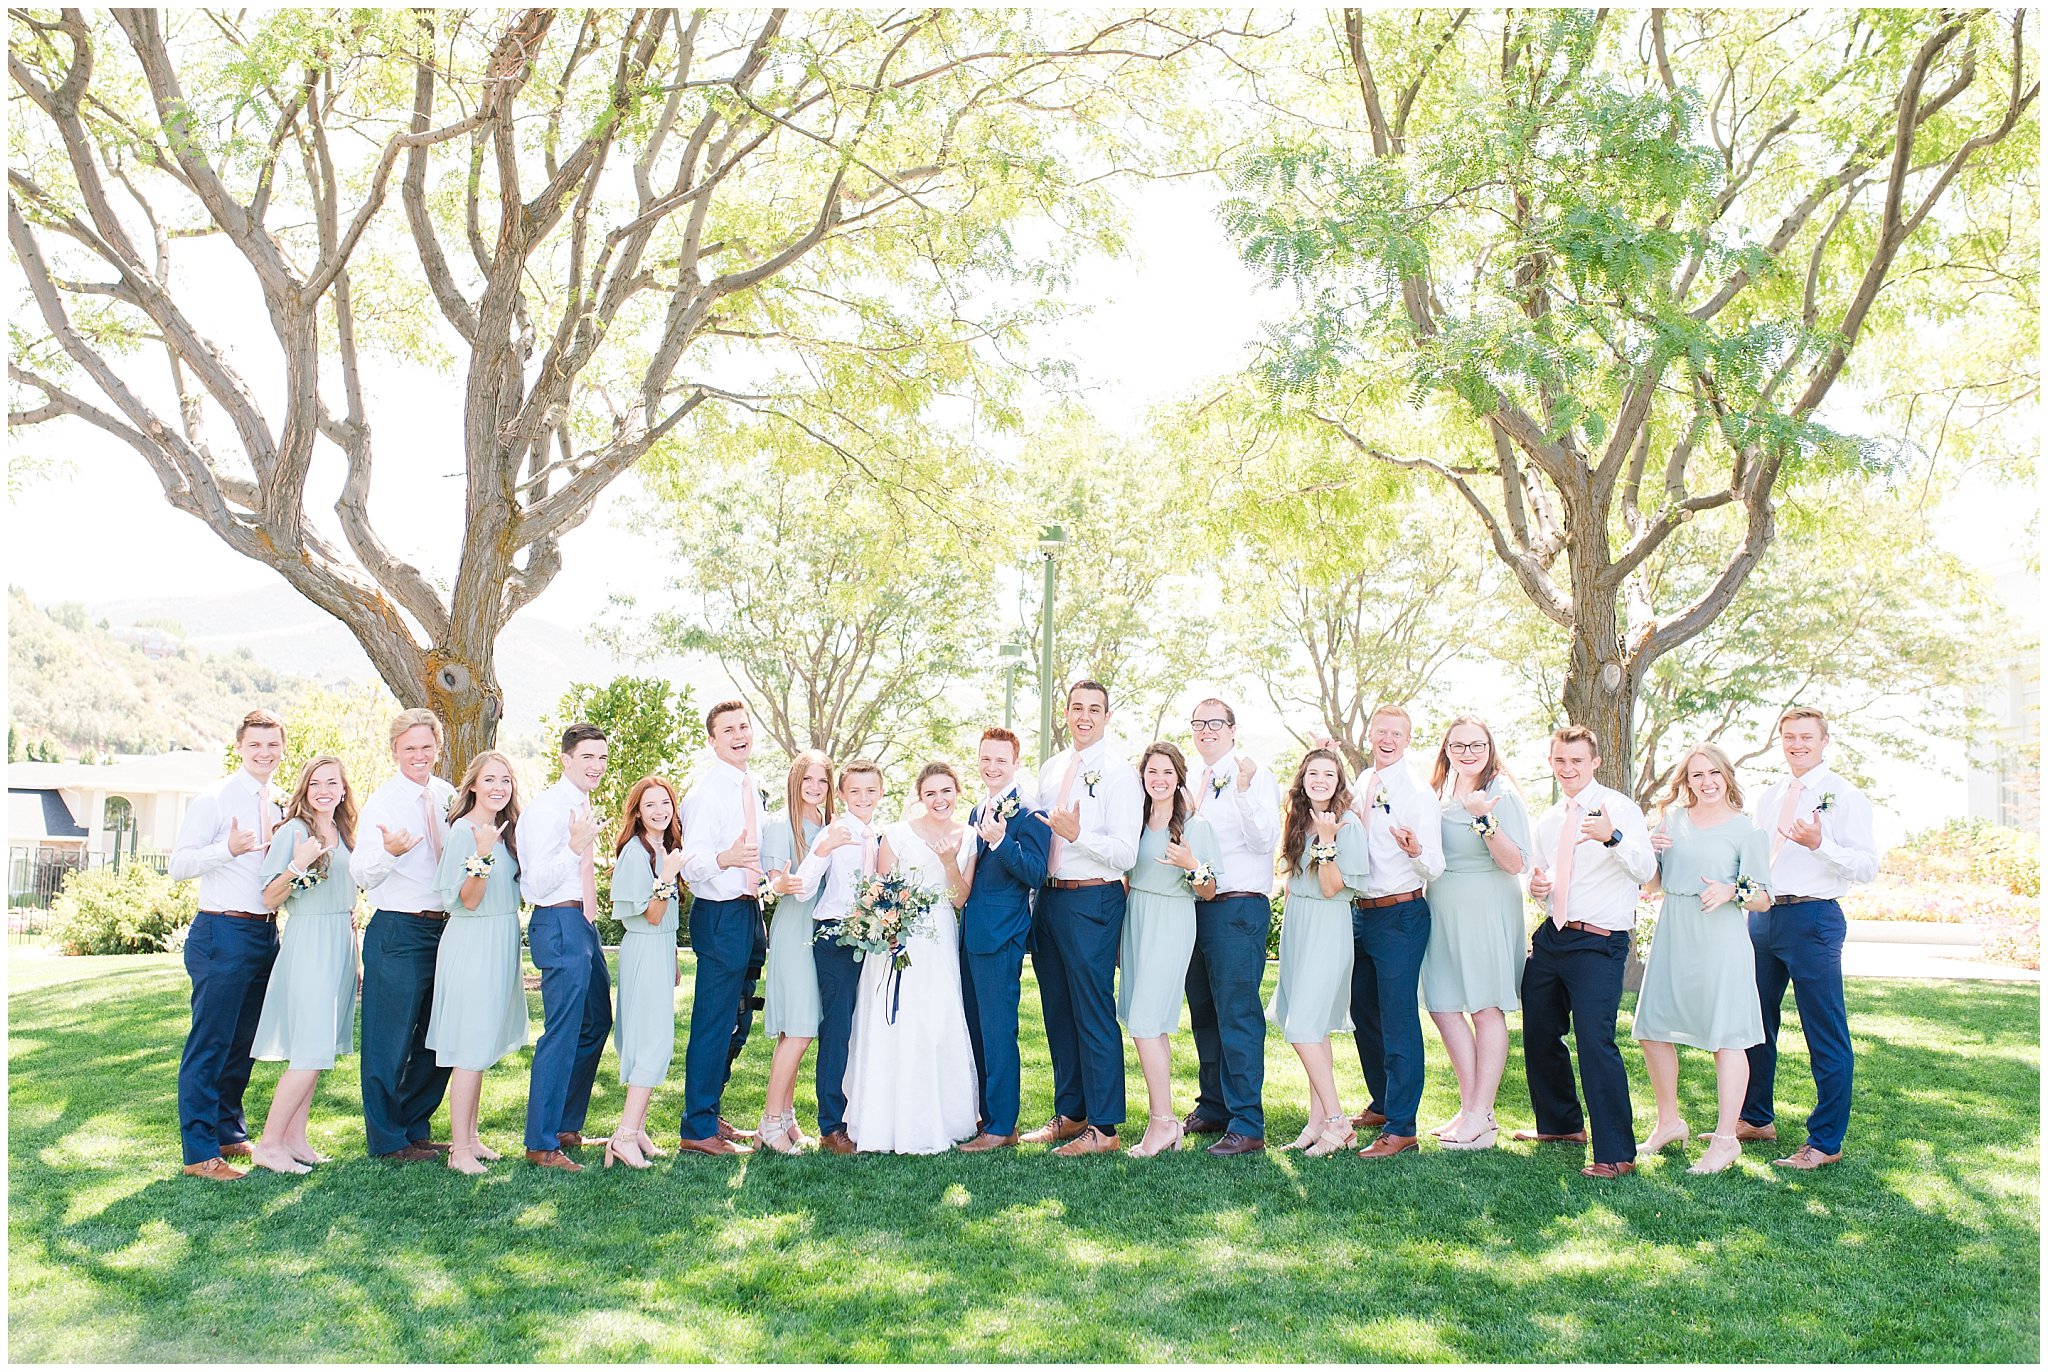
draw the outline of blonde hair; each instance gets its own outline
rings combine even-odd
[[[444,725],[432,710],[424,708],[411,708],[401,711],[392,718],[389,728],[389,746],[395,749],[400,738],[412,728],[426,726],[432,731],[437,749],[445,746]]]
[[[1722,748],[1712,742],[1701,741],[1687,748],[1677,764],[1671,783],[1658,807],[1660,816],[1682,801],[1683,808],[1689,809],[1698,804],[1698,799],[1691,789],[1687,775],[1692,759],[1703,756],[1723,777],[1728,805],[1737,812],[1742,811],[1744,800],[1733,762]]]
[[[1375,707],[1368,717],[1368,726],[1377,718],[1383,716],[1398,717],[1408,726],[1412,734],[1414,727],[1413,718],[1407,709],[1396,703],[1384,703]]]
[[[1795,705],[1783,710],[1774,727],[1774,732],[1781,732],[1785,723],[1792,720],[1810,719],[1818,723],[1823,739],[1829,736],[1828,722],[1825,713],[1815,707]]]

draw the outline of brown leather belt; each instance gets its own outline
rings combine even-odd
[[[1080,879],[1076,880],[1048,879],[1046,884],[1049,888],[1065,890],[1081,889],[1122,883],[1113,879]]]
[[[269,922],[275,922],[278,916],[276,912],[251,912],[220,910],[201,910],[196,913],[215,915],[228,918]]]
[[[399,910],[379,911],[379,913],[387,913],[404,914],[412,917],[438,921],[445,921],[448,917],[446,910],[425,910],[421,911]]]
[[[1210,900],[1215,901],[1236,898],[1270,899],[1270,897],[1254,891],[1235,890],[1231,891],[1218,891]]]
[[[1580,932],[1590,933],[1603,936],[1610,936],[1615,933],[1628,931],[1622,930],[1615,930],[1577,920],[1567,920],[1560,927]]]
[[[1354,908],[1364,909],[1373,908],[1386,908],[1424,898],[1424,888],[1416,888],[1411,891],[1376,897],[1358,897],[1353,902]]]
[[[1800,895],[1775,896],[1772,901],[1773,907],[1793,904],[1810,903],[1824,903],[1836,899],[1831,897],[1820,897]]]

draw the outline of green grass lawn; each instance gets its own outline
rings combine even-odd
[[[9,1352],[15,1360],[376,1361],[677,1360],[1293,1361],[1470,1360],[2036,1361],[2039,1350],[2039,991],[2032,984],[1852,982],[1860,1077],[1845,1163],[1807,1175],[1774,1170],[1760,1147],[1726,1175],[1690,1178],[1675,1153],[1616,1184],[1581,1179],[1579,1150],[1516,1144],[1478,1155],[1425,1151],[1388,1163],[1286,1156],[1058,1159],[1032,1148],[981,1156],[692,1158],[570,1177],[507,1160],[476,1181],[431,1164],[396,1166],[364,1158],[354,1058],[325,1079],[314,1105],[312,1141],[339,1159],[308,1176],[211,1185],[179,1176],[174,1073],[187,1020],[185,979],[175,957],[47,959],[15,957],[9,973]],[[484,1134],[508,1154],[520,1146],[527,1054],[486,1075]],[[1291,1051],[1269,1038],[1267,1102],[1276,1139],[1300,1130],[1307,1094]],[[1047,1112],[1050,1078],[1026,972],[1026,1117]],[[748,1121],[761,1102],[768,1054],[756,1042],[733,1083],[727,1116]],[[1785,1131],[1795,1145],[1812,1086],[1797,1039],[1783,1066]],[[1712,1123],[1712,1074],[1704,1055],[1686,1056],[1685,1110],[1696,1129]],[[1456,1097],[1433,1035],[1425,1123],[1446,1117]],[[1504,1126],[1529,1122],[1517,1042],[1502,1093]],[[608,1129],[623,1096],[608,1052],[591,1127]],[[653,1120],[672,1136],[680,1104],[680,1056]],[[1348,1038],[1339,1057],[1347,1106],[1364,1101]],[[1640,1129],[1653,1118],[1639,1054],[1629,1045]],[[1177,1038],[1180,1108],[1193,1100],[1192,1047]],[[259,1120],[279,1065],[261,1063],[249,1094]],[[1142,1117],[1142,1082],[1131,1062],[1132,1114]]]

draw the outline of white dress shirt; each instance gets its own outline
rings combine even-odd
[[[815,846],[797,870],[796,876],[809,890],[822,878],[824,883],[812,910],[814,921],[834,921],[844,918],[851,910],[867,838],[872,833],[879,849],[882,825],[865,823],[849,812],[835,817],[834,824],[845,824],[851,840],[820,857]]]
[[[198,879],[198,906],[201,911],[265,912],[263,870],[269,834],[282,819],[275,792],[267,782],[261,784],[245,770],[238,771],[200,792],[192,801],[167,864],[168,876],[178,880]],[[256,841],[249,851],[237,857],[229,851],[227,839],[236,821]]]
[[[570,847],[570,820],[590,813],[590,797],[565,776],[543,792],[520,815],[515,829],[521,894],[533,908],[572,905],[581,909],[583,900],[582,875],[583,856]]]
[[[1080,806],[1080,829],[1075,839],[1063,842],[1055,832],[1053,843],[1058,852],[1057,865],[1047,876],[1063,880],[1121,880],[1136,861],[1145,805],[1142,784],[1135,768],[1113,754],[1105,738],[1079,754],[1080,762],[1067,804]],[[1033,807],[1050,814],[1059,807],[1061,787],[1076,750],[1070,748],[1053,758],[1040,772],[1038,800]],[[1091,773],[1100,773],[1092,794],[1084,778]]]
[[[1371,877],[1364,894],[1370,899],[1416,891],[1444,872],[1440,803],[1425,789],[1405,764],[1399,761],[1366,774],[1360,784],[1364,804]],[[1396,825],[1413,831],[1420,853],[1411,857],[1396,842],[1391,831]],[[1371,807],[1375,791],[1385,794],[1392,814]]]
[[[1614,931],[1632,929],[1641,886],[1657,871],[1657,856],[1651,845],[1644,813],[1630,798],[1597,782],[1589,783],[1576,798],[1581,824],[1598,807],[1620,836],[1620,844],[1611,848],[1597,840],[1581,839],[1574,848],[1572,880],[1567,896],[1566,919]],[[1556,857],[1567,800],[1562,798],[1538,819],[1532,836],[1531,871],[1541,868],[1555,879]],[[1545,897],[1546,910],[1550,909],[1551,898]]]
[[[756,833],[766,832],[767,810],[760,786],[750,771],[716,758],[692,786],[683,804],[684,853],[683,876],[695,899],[727,900],[757,897],[759,881],[744,868],[720,868],[717,856],[738,843],[746,829],[746,806],[751,805],[757,813]]]
[[[1209,823],[1223,858],[1217,884],[1218,890],[1270,894],[1275,882],[1275,862],[1281,836],[1280,791],[1271,767],[1259,763],[1248,787],[1238,789],[1238,751],[1235,747],[1214,763],[1191,767],[1187,792],[1191,808],[1199,801],[1198,814]]]
[[[1777,851],[1772,859],[1770,889],[1776,897],[1795,896],[1839,900],[1852,884],[1869,882],[1877,875],[1880,859],[1874,836],[1872,806],[1861,791],[1822,764],[1799,779],[1804,787],[1795,804],[1797,821],[1816,814],[1821,826],[1820,846],[1814,850],[1787,839],[1779,844],[1779,818],[1787,788],[1794,780],[1788,777],[1767,789],[1759,799],[1751,817]],[[1825,810],[1818,808],[1832,795]]]
[[[358,842],[350,862],[351,877],[369,896],[374,908],[414,913],[441,910],[441,897],[437,889],[438,852],[445,848],[449,832],[447,812],[456,790],[442,777],[431,775],[423,787],[400,775],[384,783],[364,804],[357,828]],[[406,854],[394,857],[384,846],[380,825],[394,832],[404,829],[419,840]],[[424,830],[431,822],[435,827],[438,844],[429,841]]]

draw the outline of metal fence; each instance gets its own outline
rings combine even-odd
[[[116,872],[129,863],[139,863],[161,873],[166,871],[167,855],[159,852],[108,853],[35,846],[18,846],[9,848],[8,874],[8,942],[15,944],[36,941],[46,936],[51,925],[50,906],[70,872],[112,867]]]

